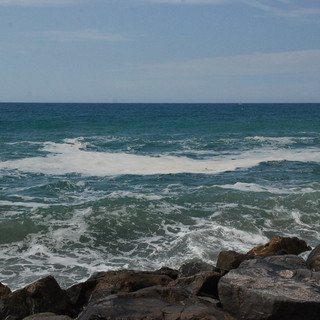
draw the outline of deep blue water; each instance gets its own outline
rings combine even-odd
[[[46,274],[53,274],[64,287],[86,278],[94,271],[124,268],[153,269],[164,265],[176,268],[187,260],[200,259],[214,263],[220,250],[230,249],[244,252],[276,235],[301,237],[314,247],[319,241],[320,156],[320,104],[57,104],[1,103],[0,108],[0,281],[15,289]]]

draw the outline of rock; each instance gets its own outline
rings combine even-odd
[[[166,275],[172,279],[174,280],[178,278],[179,274],[179,270],[172,269],[167,267],[163,267],[160,269],[149,273],[153,274]]]
[[[23,319],[24,320],[71,320],[73,319],[68,316],[64,315],[57,315],[53,313],[47,312],[49,313],[40,313],[29,316]]]
[[[311,250],[311,247],[307,245],[305,241],[300,239],[296,237],[281,237],[277,236],[277,237],[272,238],[272,240],[266,244],[254,248],[250,250],[247,254],[251,255],[262,256],[280,255],[287,254],[293,254],[298,255],[305,251]]]
[[[52,312],[56,314],[64,314],[72,316],[75,314],[69,298],[66,292],[62,290],[56,281],[51,275],[47,277],[39,280],[29,285],[24,288],[11,293],[1,298],[0,303],[0,319],[4,319],[9,316],[18,319],[22,319],[33,314],[45,312]]]
[[[155,320],[195,320],[199,319],[216,320],[235,320],[229,314],[215,308],[213,304],[208,306],[195,297],[190,297],[190,294],[184,288],[172,287],[164,287],[159,285],[157,286],[145,288],[131,293],[121,293],[97,300],[91,300],[88,306],[79,316],[76,320],[92,320],[96,319],[103,320],[138,320],[142,319]]]
[[[11,293],[11,292],[10,288],[6,286],[1,283],[0,284],[0,297],[6,296],[7,295]]]
[[[201,261],[202,262],[196,261],[198,262],[189,262],[182,265],[179,269],[179,277],[187,277],[192,276],[201,272],[206,271],[220,271],[212,265],[209,264]]]
[[[92,299],[104,298],[111,295],[121,292],[133,292],[143,288],[158,285],[165,285],[172,281],[172,278],[165,274],[149,272],[127,271],[112,271],[110,272],[99,272],[85,282],[72,287],[67,290],[69,297],[74,304],[78,312]]]
[[[320,271],[320,245],[318,245],[312,250],[307,259],[307,261],[306,261],[309,268],[314,271]]]
[[[179,278],[175,281],[169,284],[169,286],[181,287],[188,291],[190,295],[194,295],[210,297],[218,300],[218,292],[217,288],[219,279],[221,278],[222,274],[214,271],[208,271],[206,272],[202,272],[190,277]]]
[[[307,268],[306,263],[301,257],[290,255],[266,257],[245,261],[236,269],[232,270],[219,280],[218,287],[219,296],[224,310],[228,311],[239,319],[254,320],[268,319],[295,320],[313,320],[319,318],[320,310],[320,273],[313,272]]]
[[[237,268],[243,261],[255,258],[255,256],[247,254],[244,254],[238,253],[234,251],[223,251],[219,253],[219,254],[217,262],[217,268],[224,270],[231,270]]]

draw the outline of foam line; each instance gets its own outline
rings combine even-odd
[[[274,161],[283,161],[320,162],[320,149],[316,148],[294,149],[257,149],[250,151],[241,152],[238,154],[215,156],[204,160],[196,160],[180,156],[171,156],[165,155],[159,156],[141,155],[125,153],[116,153],[85,151],[86,144],[80,143],[78,139],[71,140],[66,140],[67,143],[45,143],[44,148],[49,154],[43,157],[34,157],[8,161],[0,162],[0,169],[5,170],[18,170],[24,172],[39,173],[55,175],[62,175],[71,173],[75,173],[87,176],[101,176],[131,174],[142,175],[192,173],[213,174],[256,166],[263,162]]]

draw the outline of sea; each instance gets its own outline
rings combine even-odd
[[[204,261],[215,265],[220,250],[233,250],[245,253],[255,246],[265,243],[275,235],[300,237],[313,247],[320,243],[320,104],[158,104],[0,103],[0,281],[14,290],[49,274],[53,275],[63,288],[85,280],[95,272],[122,269],[154,270],[163,266],[176,268],[188,261]]]

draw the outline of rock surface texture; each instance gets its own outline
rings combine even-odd
[[[19,290],[13,292],[6,286],[0,283],[0,320],[145,320],[278,320],[311,320],[320,319],[320,245],[313,250],[306,261],[300,257],[286,252],[297,254],[310,248],[299,238],[286,238],[276,237],[267,244],[250,250],[250,255],[231,251],[221,251],[216,266],[197,261],[189,262],[181,266],[178,271],[165,267],[155,271],[141,271],[123,270],[96,273],[86,281],[75,285],[65,290],[61,289],[55,279],[49,276],[39,280]],[[277,255],[269,256],[272,252]]]
[[[320,314],[320,273],[314,272],[308,269],[306,263],[302,258],[292,255],[265,257],[261,259],[248,260],[242,263],[239,268],[231,271],[219,281],[218,289],[220,300],[224,309],[237,316],[238,319],[246,319],[250,320],[269,319],[297,320],[318,319]]]

